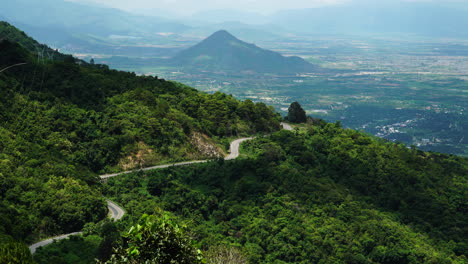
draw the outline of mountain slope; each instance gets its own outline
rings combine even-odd
[[[224,137],[261,132],[271,132],[279,129],[279,115],[263,103],[243,102],[221,93],[209,95],[178,83],[166,81],[153,77],[139,77],[132,73],[111,70],[105,65],[85,64],[67,55],[64,60],[40,59],[24,47],[37,42],[5,23],[1,23],[0,32],[8,31],[10,36],[18,36],[15,43],[8,39],[0,40],[0,70],[20,62],[26,64],[8,69],[0,73],[0,153],[0,241],[5,234],[19,240],[30,242],[42,237],[78,230],[86,223],[103,219],[107,211],[105,200],[100,193],[97,174],[172,161],[212,158],[223,154],[222,143],[214,141],[215,136],[222,142]]]
[[[36,54],[40,54],[41,56],[46,57],[52,59],[59,59],[64,60],[67,56],[60,53],[54,50],[43,44],[38,43],[37,41],[27,35],[23,31],[19,31],[18,29],[6,22],[0,20],[0,42],[4,40],[8,40],[8,41],[17,43],[32,53]]]
[[[242,149],[244,158],[222,163],[216,162],[147,172],[144,178],[136,174],[128,174],[110,180],[106,194],[125,206],[135,208],[129,217],[135,219],[152,208],[160,207],[187,221],[203,249],[211,252],[221,245],[237,248],[250,263],[324,263],[331,264],[340,263],[397,264],[438,263],[457,264],[466,263],[466,236],[463,231],[468,220],[465,209],[468,159],[435,153],[429,153],[407,148],[402,144],[394,144],[353,130],[341,128],[339,123],[334,124],[316,120],[293,131],[281,131],[243,143]],[[135,183],[129,188],[128,182]],[[152,213],[159,213],[157,208]]]
[[[148,47],[142,47],[142,41],[146,45],[157,43],[164,43],[172,41],[171,37],[160,33],[181,33],[191,28],[183,24],[169,19],[158,17],[158,13],[154,13],[150,16],[136,15],[122,10],[86,4],[81,1],[49,0],[40,1],[30,0],[20,0],[16,1],[3,1],[0,10],[0,18],[20,28],[35,39],[52,47],[74,54],[101,54],[139,56],[143,53],[147,56],[151,56],[154,52],[160,52],[158,48]]]
[[[260,48],[255,45],[244,42],[236,38],[226,31],[222,30],[213,34],[209,37],[198,44],[179,53],[172,59],[172,63],[180,67],[193,67],[206,70],[217,71],[223,70],[232,71],[247,71],[277,73],[290,73],[305,72],[317,70],[315,66],[298,57],[285,57],[278,53]]]

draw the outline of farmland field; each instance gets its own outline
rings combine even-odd
[[[183,69],[165,66],[160,58],[130,58],[117,57],[100,59],[101,62],[110,64],[114,68],[158,76],[167,79],[179,81],[207,92],[221,91],[243,99],[262,101],[273,106],[284,115],[290,103],[294,101],[299,101],[309,115],[333,122],[338,120],[346,127],[361,130],[389,140],[417,146],[421,149],[468,156],[468,116],[468,43],[462,41],[417,39],[404,41],[378,38],[341,38],[312,36],[299,39],[274,41],[256,44],[259,46],[277,51],[283,54],[300,56],[325,69],[321,72],[304,73],[288,76],[235,72],[210,72],[187,68]]]

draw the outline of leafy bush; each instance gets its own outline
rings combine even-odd
[[[23,243],[15,241],[7,241],[9,242],[0,243],[0,263],[17,264],[31,264],[35,263],[33,260],[31,253],[28,247]]]
[[[123,235],[124,245],[116,250],[114,255],[106,263],[110,264],[117,263],[167,263],[190,264],[203,263],[203,258],[200,250],[196,249],[192,241],[188,236],[184,228],[177,225],[166,213],[159,216],[145,214],[140,219],[137,225],[131,227],[130,230]]]

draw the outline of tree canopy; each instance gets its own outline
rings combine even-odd
[[[288,111],[287,120],[292,123],[305,123],[307,120],[306,113],[298,102],[293,102],[288,109]]]
[[[405,145],[392,143],[355,131],[341,128],[339,124],[315,122],[319,124],[307,124],[297,131],[282,131],[244,143],[242,151],[247,154],[247,158],[230,161],[220,161],[186,167],[177,167],[114,178],[109,180],[104,193],[120,202],[125,208],[131,208],[128,221],[135,222],[142,213],[152,213],[156,207],[170,212],[186,223],[200,243],[202,250],[211,253],[206,255],[208,262],[223,253],[210,254],[221,246],[239,248],[242,255],[251,263],[457,263],[465,263],[467,239],[462,230],[468,220],[463,208],[467,181],[468,160],[464,158],[409,149]]]
[[[86,252],[86,259],[93,259],[93,254],[105,261],[112,247],[118,248],[107,263],[204,263],[200,250],[207,252],[208,263],[232,260],[255,263],[467,263],[466,202],[468,159],[460,157],[426,152],[389,142],[321,120],[313,120],[296,131],[279,131],[280,116],[267,105],[246,100],[242,102],[224,93],[205,94],[178,83],[112,70],[104,65],[90,65],[66,55],[62,59],[40,58],[17,41],[0,40],[0,69],[22,61],[28,64],[0,72],[0,110],[0,257],[18,258],[27,264],[32,260],[25,244],[52,235],[85,229],[85,237],[73,238],[40,250],[34,259],[39,263],[63,263],[62,259],[81,261],[80,253]],[[133,173],[110,179],[106,185],[99,184],[97,174],[178,160],[214,157],[202,150],[208,145],[222,154],[226,138],[256,133],[269,133],[241,146],[245,157],[230,161],[220,159],[204,164]],[[107,209],[104,196],[117,200],[127,211],[126,217],[117,223],[96,223],[106,217]],[[305,112],[296,101],[290,108],[289,122],[305,122]],[[12,31],[12,36],[25,37]]]
[[[68,55],[45,56],[43,51],[56,52],[45,47],[36,50],[38,43],[7,23],[0,23],[0,32],[5,32],[0,41],[0,69],[19,63],[27,63],[19,67],[13,67],[0,73],[0,157],[0,234],[4,233],[27,243],[49,236],[79,230],[87,223],[106,218],[107,206],[100,190],[98,174],[125,170],[174,161],[222,157],[225,148],[223,138],[264,132],[268,133],[279,130],[280,116],[264,103],[242,102],[224,93],[206,94],[179,83],[167,81],[154,77],[137,76],[133,73],[111,70],[105,65],[85,63]]]
[[[169,215],[165,214],[157,216],[144,214],[135,226],[133,226],[123,235],[124,239],[124,245],[116,249],[115,252],[105,264],[130,263],[155,263],[153,264],[166,263],[191,264],[203,263],[203,258],[200,250],[197,249],[183,227],[172,221]]]

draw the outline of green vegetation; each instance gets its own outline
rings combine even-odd
[[[10,32],[9,37],[0,41],[0,69],[19,63],[27,63],[0,73],[0,167],[0,234],[7,234],[18,240],[28,243],[47,236],[80,230],[86,223],[99,221],[107,215],[106,202],[99,189],[98,173],[130,169],[170,161],[219,157],[224,154],[213,138],[219,138],[275,131],[279,129],[280,116],[263,103],[241,102],[230,96],[220,93],[209,95],[178,83],[167,81],[152,77],[139,77],[132,73],[110,70],[104,65],[91,65],[64,55],[64,60],[54,60],[29,51],[21,43],[34,43],[22,33],[3,22],[0,29]]]
[[[27,246],[19,242],[14,240],[9,237],[2,236],[0,239],[0,263],[17,264],[31,264],[35,263]]]
[[[95,263],[95,259],[104,260],[104,261],[110,258],[114,249],[122,245],[122,239],[116,223],[106,219],[98,223],[90,223],[86,224],[83,230],[85,234],[84,236],[72,236],[68,239],[56,241],[46,247],[39,247],[34,255],[34,261],[37,263],[58,264],[65,263]]]
[[[96,235],[90,235],[85,237],[73,236],[68,239],[53,243],[45,248],[39,248],[34,255],[34,261],[37,263],[60,264],[67,263],[81,264],[94,263],[99,253],[99,246],[102,238]]]
[[[158,216],[152,215],[143,215],[140,219],[137,225],[131,227],[129,231],[124,234],[124,247],[117,248],[111,258],[106,263],[110,264],[117,263],[169,263],[192,264],[203,263],[203,258],[200,250],[198,250],[186,233],[183,227],[179,226],[171,221],[171,218],[167,215],[163,214]]]
[[[209,249],[205,254],[207,260],[207,264],[247,264],[248,261],[243,253],[236,247],[229,246],[223,245],[214,246]]]
[[[8,262],[32,263],[31,256],[22,242],[29,243],[42,237],[84,229],[84,237],[73,237],[38,250],[35,261],[39,263],[92,263],[94,257],[105,263],[168,263],[324,263],[467,263],[466,204],[468,160],[460,157],[422,151],[386,141],[318,119],[311,118],[296,131],[278,131],[280,118],[271,107],[248,100],[241,102],[223,93],[205,94],[178,83],[111,70],[105,65],[84,63],[69,56],[62,60],[41,59],[17,43],[4,39],[0,44],[0,70],[15,63],[28,63],[0,73],[0,97],[8,99],[0,101],[0,251]],[[99,184],[97,174],[171,161],[212,157],[212,162],[123,175],[109,179],[106,185]],[[226,144],[226,138],[268,132],[268,137],[261,137],[243,144],[245,158],[229,161],[214,158],[223,154],[219,144]],[[104,220],[107,210],[104,195],[126,208],[127,215],[117,223]]]
[[[59,60],[63,60],[69,56],[62,54],[55,50],[54,50],[43,44],[38,43],[38,42],[13,26],[4,21],[0,21],[0,42],[6,40],[20,44],[21,46],[34,53],[40,54],[43,57],[50,59]]]
[[[463,209],[466,196],[468,160],[454,156],[423,152],[400,145],[386,142],[352,130],[342,129],[339,124],[316,123],[318,125],[307,125],[298,132],[283,131],[245,143],[243,151],[249,153],[249,158],[227,162],[221,161],[187,167],[172,168],[113,178],[105,186],[104,193],[128,209],[128,222],[136,222],[140,214],[157,212],[161,208],[186,221],[205,252],[220,245],[239,247],[251,263],[466,263],[467,240],[464,231],[468,219]]]
[[[304,123],[308,120],[307,119],[306,113],[298,102],[293,102],[288,109],[287,121],[291,122],[292,123]]]
[[[306,74],[285,76],[272,74],[219,71],[202,71],[192,69],[157,67],[162,64],[156,60],[133,58],[131,62],[123,58],[105,59],[112,67],[144,74],[151,73],[173,80],[179,81],[204,91],[211,92],[219,91],[233,95],[237,98],[264,102],[275,107],[282,115],[286,116],[291,101],[299,101],[307,114],[319,117],[330,122],[341,121],[345,127],[360,130],[396,142],[402,142],[409,146],[414,145],[423,150],[468,156],[468,137],[464,136],[468,132],[467,103],[468,80],[466,76],[468,46],[465,40],[454,45],[453,40],[441,40],[429,42],[418,39],[385,39],[342,37],[327,37],[319,39],[313,36],[302,36],[292,45],[289,38],[259,44],[279,51],[305,58],[310,57],[320,61],[321,72],[311,71]]]

